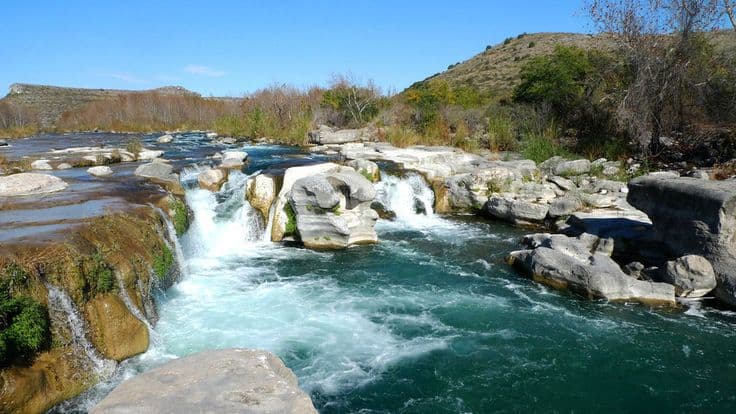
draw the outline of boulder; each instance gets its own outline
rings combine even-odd
[[[38,159],[40,160],[36,160],[31,163],[31,168],[34,170],[53,170],[53,167],[49,164],[49,160],[43,159]]]
[[[224,151],[222,154],[223,157],[221,163],[221,168],[239,168],[243,166],[248,154],[243,151]]]
[[[73,166],[68,163],[64,162],[59,164],[56,167],[57,170],[64,170],[73,168]]]
[[[228,173],[226,169],[209,169],[202,172],[198,175],[198,183],[200,188],[211,191],[216,192],[221,188],[222,184],[226,182],[228,177]]]
[[[260,212],[264,220],[268,220],[270,215],[270,210],[281,187],[283,177],[269,172],[264,172],[248,180],[246,184],[246,198],[253,208]]]
[[[209,132],[205,135],[207,139],[213,139],[218,138],[219,135],[217,133],[213,132]]]
[[[135,171],[135,175],[149,179],[152,181],[163,185],[175,194],[183,194],[184,192],[179,180],[179,176],[173,172],[173,167],[167,163],[153,160],[153,161],[139,166]]]
[[[590,172],[591,166],[591,162],[585,159],[578,159],[580,160],[569,161],[565,161],[561,162],[555,166],[554,171],[556,175],[568,176],[585,174]]]
[[[68,184],[61,179],[51,175],[36,173],[19,173],[0,177],[0,196],[22,196],[44,194],[59,191],[67,188]]]
[[[308,395],[298,388],[298,380],[279,358],[266,351],[242,349],[227,349],[202,352],[174,360],[123,382],[90,411],[94,414],[155,413],[284,413],[296,414],[317,413]]]
[[[86,319],[89,323],[91,339],[95,346],[106,358],[120,361],[145,352],[149,344],[149,334],[146,325],[132,314],[122,300],[117,295],[106,293],[108,294],[99,294],[86,303]]]
[[[580,197],[572,194],[568,194],[562,197],[557,198],[550,203],[549,208],[549,216],[554,218],[568,216],[577,211],[583,208],[583,203]]]
[[[289,196],[289,203],[295,214],[296,226],[300,238],[306,247],[316,249],[326,249],[345,248],[353,245],[377,243],[377,235],[374,228],[379,215],[370,206],[375,197],[375,190],[371,182],[351,168],[344,167],[335,171],[301,178],[294,183]]]
[[[547,182],[548,181],[554,184],[562,190],[566,191],[570,191],[577,188],[575,184],[570,180],[566,178],[559,176],[553,176],[547,178]]]
[[[717,284],[715,273],[712,266],[706,259],[701,256],[695,255],[687,255],[666,263],[662,281],[674,285],[677,296],[684,297],[700,297],[704,296],[716,288]]]
[[[636,178],[629,183],[628,201],[635,207],[645,212],[650,218],[658,235],[674,256],[695,255],[703,256],[712,266],[716,274],[717,284],[715,294],[722,302],[736,307],[736,227],[736,181],[717,181],[686,177],[678,177],[667,174],[656,176],[647,176]]]
[[[310,132],[309,137],[310,143],[319,145],[334,144],[340,144],[356,142],[373,141],[377,140],[376,132],[374,128],[351,129],[334,129],[324,125],[320,125],[318,129]]]
[[[99,177],[104,177],[112,175],[114,173],[112,169],[110,167],[106,166],[97,166],[86,169],[88,174]]]
[[[525,237],[524,242],[528,249],[512,252],[507,258],[508,263],[524,274],[536,281],[558,289],[569,290],[591,298],[600,298],[619,301],[635,301],[645,303],[675,305],[675,290],[673,285],[638,280],[625,274],[608,253],[611,249],[610,241],[605,242],[603,248],[600,247],[600,238],[588,235],[575,238],[561,235],[537,234]]]
[[[158,150],[154,150],[144,149],[137,153],[137,160],[151,160],[162,157],[164,153],[165,152]]]
[[[352,168],[372,182],[378,182],[380,179],[380,170],[377,164],[371,161],[363,159],[356,159],[348,162],[347,165]]]
[[[499,196],[491,196],[485,206],[485,212],[491,216],[496,218],[514,223],[541,223],[546,218],[549,208],[547,204],[540,204]]]
[[[7,141],[4,139],[0,139],[0,147],[8,146],[9,145]]]
[[[158,144],[159,143],[171,143],[173,140],[173,136],[169,134],[166,134],[161,136],[157,139]]]

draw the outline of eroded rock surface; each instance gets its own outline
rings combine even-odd
[[[287,413],[297,414],[317,413],[309,397],[299,388],[296,376],[274,355],[265,351],[241,349],[207,351],[174,360],[159,367],[123,382],[92,410],[92,414],[163,413]]]
[[[44,194],[64,190],[69,185],[61,179],[51,175],[36,173],[20,173],[7,176],[0,177],[0,197],[15,196],[22,196]]]

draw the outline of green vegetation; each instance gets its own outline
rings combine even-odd
[[[134,138],[129,140],[126,144],[126,151],[127,151],[137,156],[138,153],[143,150],[143,145],[139,138]]]
[[[90,283],[91,291],[95,293],[106,293],[112,291],[115,287],[115,276],[112,268],[109,264],[105,262],[104,258],[101,252],[97,251],[91,255],[92,261],[91,268],[89,272],[88,282]]]
[[[173,254],[171,250],[167,245],[163,244],[159,252],[153,256],[153,265],[152,265],[154,273],[159,279],[164,279],[169,273],[174,263],[174,258]]]
[[[169,198],[169,208],[173,215],[172,220],[177,236],[181,236],[185,233],[189,226],[189,218],[187,208],[185,204],[181,199],[173,196]]]
[[[283,209],[284,215],[285,213],[287,217],[287,221],[285,225],[285,235],[296,235],[298,231],[297,226],[296,215],[292,207],[288,202]]]
[[[22,294],[27,288],[30,281],[30,275],[22,268],[13,262],[4,268],[0,274],[0,368],[17,358],[30,362],[36,353],[48,345],[50,336],[49,327],[49,318],[46,308],[33,299]]]

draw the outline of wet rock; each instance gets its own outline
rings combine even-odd
[[[172,135],[168,134],[166,134],[161,136],[157,139],[158,144],[159,143],[171,143],[173,140],[174,139]]]
[[[219,135],[217,133],[213,132],[209,132],[205,135],[207,139],[214,139],[218,138]]]
[[[605,251],[598,251],[598,244],[595,237],[588,236],[576,238],[560,235],[538,234],[525,237],[524,243],[529,249],[512,252],[506,260],[518,270],[537,281],[558,289],[569,290],[591,298],[601,298],[609,300],[636,301],[645,303],[675,305],[674,289],[672,285],[637,280],[625,274],[621,269]]]
[[[554,170],[555,174],[558,175],[568,176],[585,174],[590,172],[591,166],[591,162],[585,159],[578,159],[580,160],[568,161],[564,161],[557,164]]]
[[[86,304],[86,316],[91,330],[90,335],[95,346],[106,358],[120,361],[145,352],[149,344],[149,334],[146,325],[130,313],[124,302],[117,295],[109,294],[100,294]]]
[[[310,143],[321,145],[332,144],[340,144],[356,142],[371,141],[376,141],[377,139],[375,128],[349,129],[334,129],[324,125],[320,125],[318,129],[310,132],[309,137]]]
[[[69,185],[61,179],[51,175],[35,173],[20,173],[0,177],[0,196],[22,196],[44,194],[64,190]]]
[[[7,141],[4,139],[0,139],[0,147],[8,146],[9,145]]]
[[[159,150],[155,150],[143,149],[137,155],[137,159],[140,160],[151,160],[162,157],[164,153],[164,152]]]
[[[112,175],[114,173],[112,169],[110,167],[106,166],[97,166],[86,169],[88,174],[99,177],[104,177]]]
[[[219,412],[226,413],[289,413],[296,414],[317,413],[309,397],[299,389],[296,376],[274,355],[266,351],[239,349],[206,351],[171,361],[159,367],[125,381],[110,393],[102,402],[92,409],[91,413],[96,414],[114,413],[118,414],[147,412],[168,413]]]
[[[685,177],[673,177],[669,175],[639,177],[631,181],[629,187],[628,201],[634,206],[645,212],[651,219],[660,238],[674,255],[680,256],[693,254],[703,256],[712,266],[716,274],[717,282],[715,293],[720,300],[732,306],[736,306],[736,245],[733,241],[736,237],[736,181],[716,181]]]
[[[31,168],[35,170],[53,170],[53,167],[49,164],[49,160],[43,159],[38,159],[40,160],[36,160],[31,163]]]
[[[164,162],[153,160],[155,161],[140,165],[134,172],[135,175],[149,179],[152,181],[163,185],[175,194],[183,194],[184,192],[179,180],[178,174],[174,173],[172,166]]]
[[[715,273],[712,266],[706,259],[701,256],[695,255],[688,255],[666,263],[663,276],[663,282],[669,283],[675,286],[677,296],[684,297],[700,297],[704,296],[716,288],[717,284]]]
[[[355,160],[352,160],[347,163],[348,166],[353,168],[367,179],[372,182],[378,182],[380,179],[380,172],[379,168],[377,164],[371,161],[363,159],[359,159]]]
[[[253,208],[257,209],[261,214],[264,220],[268,220],[270,215],[270,210],[280,189],[283,177],[266,172],[258,175],[248,180],[246,184],[246,198]]]
[[[369,206],[378,213],[379,218],[387,220],[394,220],[396,217],[396,213],[387,209],[386,206],[379,202],[374,202]]]
[[[59,164],[56,167],[57,170],[64,170],[73,168],[73,166],[68,163],[64,162]]]
[[[488,200],[484,211],[491,216],[499,219],[515,223],[540,223],[546,218],[549,208],[547,204],[537,204],[521,200],[517,200],[505,197],[493,196]]]
[[[211,191],[215,192],[219,191],[222,185],[227,181],[228,175],[227,170],[223,169],[210,169],[200,173],[198,176],[198,183],[200,188]]]
[[[370,206],[375,197],[375,190],[371,182],[351,168],[345,167],[336,171],[310,176],[297,180],[293,185],[289,198],[289,202],[296,216],[296,225],[299,236],[306,247],[320,249],[346,248],[353,245],[377,243],[377,235],[374,228],[378,215]]]
[[[243,166],[248,154],[243,151],[225,151],[222,153],[223,159],[222,157],[221,168],[239,168]]]

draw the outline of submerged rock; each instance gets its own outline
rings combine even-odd
[[[157,140],[158,143],[171,143],[173,140],[173,136],[169,134],[165,134],[165,135],[159,137]]]
[[[106,166],[96,166],[87,169],[87,173],[94,176],[103,177],[112,175],[114,173],[112,169],[110,167]]]
[[[159,367],[125,381],[115,389],[90,412],[94,414],[115,413],[192,413],[196,412],[245,413],[317,413],[310,399],[299,387],[296,376],[274,355],[266,351],[239,349],[206,351],[171,361]]]
[[[680,256],[693,254],[702,256],[712,265],[717,279],[716,296],[722,301],[732,306],[736,306],[736,227],[736,181],[716,181],[685,177],[679,177],[669,174],[661,174],[640,177],[631,181],[629,187],[628,201],[635,207],[645,212],[651,219],[657,234],[674,255]]]
[[[576,238],[560,235],[537,234],[525,236],[524,242],[529,249],[512,252],[506,260],[521,272],[537,281],[558,289],[568,290],[582,294],[590,298],[602,298],[610,300],[636,301],[645,303],[675,305],[675,290],[673,285],[638,280],[624,273],[620,267],[611,259],[612,241],[604,241],[592,235],[582,235]]]
[[[60,191],[67,188],[68,184],[61,179],[51,175],[35,173],[20,173],[7,176],[0,177],[0,196],[22,196],[42,194]]]
[[[100,294],[86,304],[86,316],[92,328],[90,334],[92,341],[97,349],[107,358],[120,361],[142,353],[148,349],[149,341],[149,333],[145,324],[130,313],[129,309],[117,295],[111,294]]]

